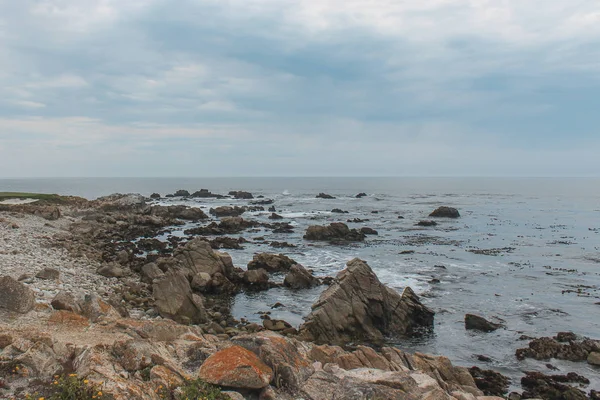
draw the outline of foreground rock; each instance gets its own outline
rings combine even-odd
[[[209,357],[202,365],[198,374],[200,378],[209,383],[221,386],[244,389],[260,389],[268,386],[273,376],[273,370],[266,365],[252,352],[240,346],[233,346],[217,352]]]
[[[448,218],[458,218],[461,216],[460,215],[459,211],[455,208],[445,206],[441,206],[435,210],[430,214],[429,213],[429,217]]]
[[[334,284],[327,289],[313,306],[313,310],[306,319],[306,323],[301,327],[301,332],[305,338],[321,343],[332,343],[341,344],[354,341],[381,343],[385,336],[408,337],[420,334],[424,330],[433,328],[434,312],[422,304],[415,293],[408,286],[401,295],[382,284],[367,263],[357,258],[347,263],[347,268],[339,273]]]
[[[491,322],[480,316],[472,314],[466,314],[464,319],[465,323],[465,329],[470,330],[475,330],[485,332],[492,332],[504,326],[502,324],[496,323]]]
[[[202,323],[207,321],[206,311],[201,297],[193,293],[189,282],[182,272],[171,271],[161,279],[155,280],[153,286],[153,294],[156,306],[161,316],[186,324],[193,323]]]
[[[284,279],[284,286],[294,289],[301,289],[310,288],[319,285],[320,281],[316,278],[307,270],[300,264],[294,264],[290,269],[288,273]]]
[[[364,241],[366,234],[356,229],[350,229],[345,223],[332,223],[328,226],[309,226],[303,238],[307,240],[324,241]]]
[[[30,288],[23,284],[8,276],[0,277],[0,308],[19,313],[26,313],[32,310],[35,304],[35,294]]]
[[[253,259],[247,266],[249,270],[259,269],[261,268],[265,269],[268,273],[277,272],[282,272],[289,271],[291,267],[297,263],[292,259],[282,254],[261,253],[254,255]]]

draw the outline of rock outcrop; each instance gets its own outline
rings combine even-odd
[[[502,324],[496,323],[491,322],[480,316],[472,314],[466,314],[464,319],[465,325],[465,329],[470,330],[475,330],[485,332],[492,332],[504,326]]]
[[[236,199],[253,199],[254,197],[250,192],[244,191],[230,191],[228,194]]]
[[[334,199],[337,198],[333,196],[325,193],[319,193],[316,197],[316,198],[327,199]]]
[[[516,349],[516,357],[520,360],[527,358],[531,358],[539,360],[548,360],[552,358],[573,361],[586,361],[591,353],[596,352],[600,352],[600,340],[593,340],[588,338],[584,338],[577,340],[576,336],[571,333],[567,335],[564,333],[560,333],[554,337],[545,337],[534,339],[530,342],[528,348]]]
[[[203,323],[207,321],[207,315],[201,297],[193,293],[189,282],[185,275],[181,272],[175,271],[169,271],[163,278],[155,280],[153,284],[153,293],[156,307],[161,316],[186,324],[191,323]]]
[[[458,218],[461,216],[460,215],[459,211],[455,208],[445,206],[441,206],[435,210],[430,214],[429,213],[429,217],[448,218]]]
[[[319,280],[316,278],[307,270],[300,264],[296,264],[291,266],[287,274],[284,279],[284,286],[294,289],[303,289],[312,287],[316,286],[320,284]]]
[[[0,307],[9,311],[20,313],[26,313],[32,310],[35,304],[35,294],[31,289],[22,283],[8,276],[0,277]]]
[[[344,223],[332,223],[328,226],[320,226],[316,225],[308,227],[303,239],[318,241],[363,241],[365,238],[365,234],[359,230],[351,229]]]
[[[237,206],[220,206],[215,208],[211,208],[209,211],[210,214],[219,217],[236,217],[242,215],[246,210],[246,208]]]
[[[300,329],[304,337],[319,343],[342,343],[361,341],[381,343],[385,336],[411,337],[433,327],[434,312],[419,302],[418,296],[408,287],[404,289],[402,295],[382,284],[367,263],[357,258],[349,262],[346,269],[339,273],[334,284],[324,291],[318,301],[313,305],[313,309]]]
[[[292,259],[282,254],[260,253],[254,255],[253,259],[248,265],[248,270],[258,269],[263,268],[269,273],[278,272],[282,272],[289,271],[291,267],[297,263]]]

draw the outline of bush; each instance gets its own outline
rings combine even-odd
[[[112,396],[104,394],[99,386],[93,385],[86,379],[80,378],[75,374],[71,374],[67,375],[61,376],[56,375],[55,378],[49,386],[48,391],[44,390],[45,394],[47,392],[47,396],[42,396],[38,393],[26,396],[26,400],[37,400],[41,399],[48,400],[108,400],[113,398]]]
[[[222,393],[219,387],[209,384],[199,379],[187,381],[185,385],[184,385],[179,388],[175,397],[176,400],[230,400],[229,396]]]

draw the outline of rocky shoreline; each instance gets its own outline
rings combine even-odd
[[[319,278],[284,254],[258,253],[245,269],[234,266],[230,256],[217,250],[243,245],[246,239],[223,236],[211,239],[202,235],[234,235],[259,226],[281,232],[295,227],[283,222],[260,223],[241,217],[247,210],[272,204],[266,199],[252,201],[257,204],[241,207],[216,207],[209,212],[219,219],[188,233],[188,239],[174,238],[167,244],[155,238],[173,226],[209,220],[209,216],[196,207],[151,205],[140,195],[115,195],[92,201],[70,197],[60,205],[41,202],[24,205],[2,206],[0,213],[1,264],[0,325],[0,398],[25,398],[25,393],[44,393],[55,374],[75,374],[102,388],[105,396],[118,399],[132,398],[147,399],[174,398],[188,380],[198,378],[222,388],[230,398],[293,399],[493,399],[485,395],[507,396],[508,384],[498,372],[452,366],[448,358],[406,353],[385,345],[386,338],[420,336],[433,328],[434,312],[423,305],[409,287],[400,294],[382,284],[366,262],[355,258],[337,277]],[[234,318],[230,311],[230,297],[241,291],[259,291],[283,285],[293,291],[318,285],[328,285],[303,325],[297,329],[264,313],[262,325]],[[562,334],[553,339],[537,339],[515,356],[542,359],[567,357],[594,365],[600,353],[600,342]],[[586,381],[580,376],[549,376],[528,372],[523,379],[523,398],[574,399],[598,398],[598,392],[583,392],[578,386]],[[333,223],[328,226],[310,226],[304,239],[336,243],[365,240],[365,231],[348,228],[344,223]],[[458,210],[442,207],[429,216],[433,218],[459,218]],[[470,316],[468,326],[485,331],[497,324],[487,321],[473,324]],[[229,194],[238,199],[253,199],[250,193],[237,191]],[[271,281],[272,273],[285,273],[284,284]],[[217,197],[208,191],[198,191],[196,197]],[[508,398],[516,399],[522,396],[512,392]],[[191,195],[182,190],[172,196]]]

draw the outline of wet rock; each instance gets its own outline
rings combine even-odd
[[[490,370],[483,370],[477,367],[469,368],[469,372],[473,377],[478,388],[483,391],[486,396],[502,396],[508,392],[510,381],[510,379],[497,372]]]
[[[319,193],[316,197],[316,198],[329,199],[335,199],[335,197],[328,194],[323,193]]]
[[[212,193],[207,189],[200,189],[200,190],[193,193],[191,197],[198,198],[223,198],[226,197],[221,195]]]
[[[548,360],[552,358],[573,361],[586,361],[590,353],[595,352],[600,352],[600,341],[585,338],[580,341],[573,341],[566,343],[560,343],[556,338],[545,337],[532,340],[527,348],[516,349],[516,357],[520,360],[527,358],[531,358],[539,360]]]
[[[262,268],[258,269],[254,269],[245,271],[243,277],[244,282],[252,288],[259,289],[263,290],[269,288],[269,276],[266,270]]]
[[[368,222],[369,220],[370,219],[365,219],[355,218],[353,219],[348,219],[347,222],[350,223],[359,223]]]
[[[240,244],[248,242],[243,238],[220,237],[217,237],[211,240],[206,239],[210,244],[211,248],[216,249],[214,250],[221,249],[233,249],[240,250],[244,248]]]
[[[420,220],[416,225],[416,226],[429,227],[433,226],[437,226],[437,222],[429,220]]]
[[[435,210],[430,214],[429,213],[429,217],[448,218],[459,218],[460,214],[456,208],[449,207],[445,206],[441,206]]]
[[[261,253],[254,255],[253,259],[248,265],[248,270],[258,269],[263,268],[269,273],[276,272],[282,272],[289,271],[292,265],[298,264],[294,260],[282,254]]]
[[[367,195],[366,193],[362,192],[358,194],[354,197],[359,198],[366,197]]]
[[[246,210],[246,208],[237,206],[220,206],[215,208],[211,208],[209,211],[210,214],[219,217],[228,217],[226,216],[236,217],[242,215]]]
[[[164,218],[173,218],[192,221],[197,221],[204,220],[209,218],[200,208],[196,207],[190,207],[183,205],[174,205],[170,206],[153,206],[150,212],[152,216]]]
[[[7,310],[24,314],[32,310],[35,304],[35,294],[29,287],[24,284],[19,282],[8,276],[0,277],[0,307]]]
[[[273,212],[268,218],[272,220],[280,220],[285,218],[280,215]]]
[[[565,383],[578,383],[589,384],[589,380],[575,373],[570,373],[566,375],[546,375],[539,372],[526,372],[526,375],[521,379],[521,383],[524,390],[523,394],[523,398],[528,399],[532,398],[551,399],[585,400],[589,398],[583,391]]]
[[[253,199],[254,197],[250,192],[244,191],[230,191],[228,194],[236,199]]]
[[[276,211],[276,210],[275,206],[271,206],[273,207],[269,207],[268,210],[270,212],[271,212],[275,213]]]
[[[272,331],[283,331],[292,327],[290,324],[283,320],[273,319],[267,318],[263,320],[263,325],[265,329]]]
[[[484,355],[475,355],[475,358],[480,361],[483,362],[490,362],[493,360],[489,357]]]
[[[337,208],[335,208],[330,211],[333,213],[345,214],[349,213],[348,211],[344,211],[344,210]]]
[[[378,235],[378,233],[375,229],[367,227],[363,227],[359,230],[366,235]]]
[[[273,370],[266,365],[252,352],[240,346],[235,345],[226,349],[217,352],[209,357],[201,366],[197,375],[203,380],[209,383],[221,386],[244,389],[261,389],[267,386],[273,377]]]
[[[274,200],[270,199],[266,199],[262,200],[259,200],[251,202],[252,205],[270,205],[274,203]],[[260,196],[256,198],[261,198]],[[271,211],[270,208],[269,211]],[[273,208],[275,207],[270,207]]]
[[[270,243],[270,246],[276,248],[293,248],[297,247],[296,245],[288,243],[289,242],[282,242],[274,241]]]
[[[590,352],[587,359],[588,364],[598,366],[600,366],[600,352]]]
[[[355,229],[349,229],[347,225],[343,223],[332,223],[328,226],[309,226],[303,238],[307,240],[324,241],[363,241],[365,238],[365,234]]]
[[[284,304],[280,303],[281,302],[277,302],[271,306],[272,309],[281,308],[281,307],[285,307]]]
[[[484,332],[491,332],[503,327],[503,325],[491,322],[482,317],[472,314],[466,314],[464,319],[465,321],[465,329],[470,330],[476,330]]]
[[[184,324],[189,323],[201,323],[206,322],[207,317],[201,297],[192,293],[191,287],[187,279],[183,273],[175,271],[170,271],[164,277],[155,281],[153,285],[153,295],[155,299],[155,305],[160,315]]]
[[[119,278],[125,276],[125,270],[120,267],[115,263],[108,263],[98,268],[97,273],[102,276],[112,278],[110,277],[115,277]]]
[[[303,289],[313,287],[319,285],[320,281],[316,278],[300,264],[296,264],[291,266],[289,271],[284,280],[284,286],[294,289]]]
[[[404,219],[404,216],[399,215],[398,214],[397,219]]]
[[[555,340],[562,343],[566,343],[575,341],[578,339],[576,334],[572,332],[560,332],[555,336]]]
[[[424,329],[429,329],[433,327],[434,312],[420,303],[417,295],[408,287],[404,289],[402,295],[382,284],[367,263],[357,258],[347,263],[347,268],[338,274],[336,282],[322,293],[318,301],[314,304],[305,324],[301,328],[301,332],[306,338],[321,343],[345,343],[355,341],[382,342],[385,336],[397,336],[404,337],[418,335]]]
[[[36,278],[46,280],[58,280],[60,276],[60,272],[58,270],[51,268],[44,268],[44,269],[38,272],[35,276]]]
[[[150,198],[153,199],[160,199],[161,197],[162,196],[158,193],[154,193],[150,195]]]
[[[181,190],[177,190],[173,195],[175,197],[189,197],[190,195],[189,191],[180,189]]]
[[[75,313],[80,313],[81,311],[80,307],[78,303],[72,294],[64,291],[60,291],[51,301],[51,306],[56,310],[62,310],[69,311]]]

